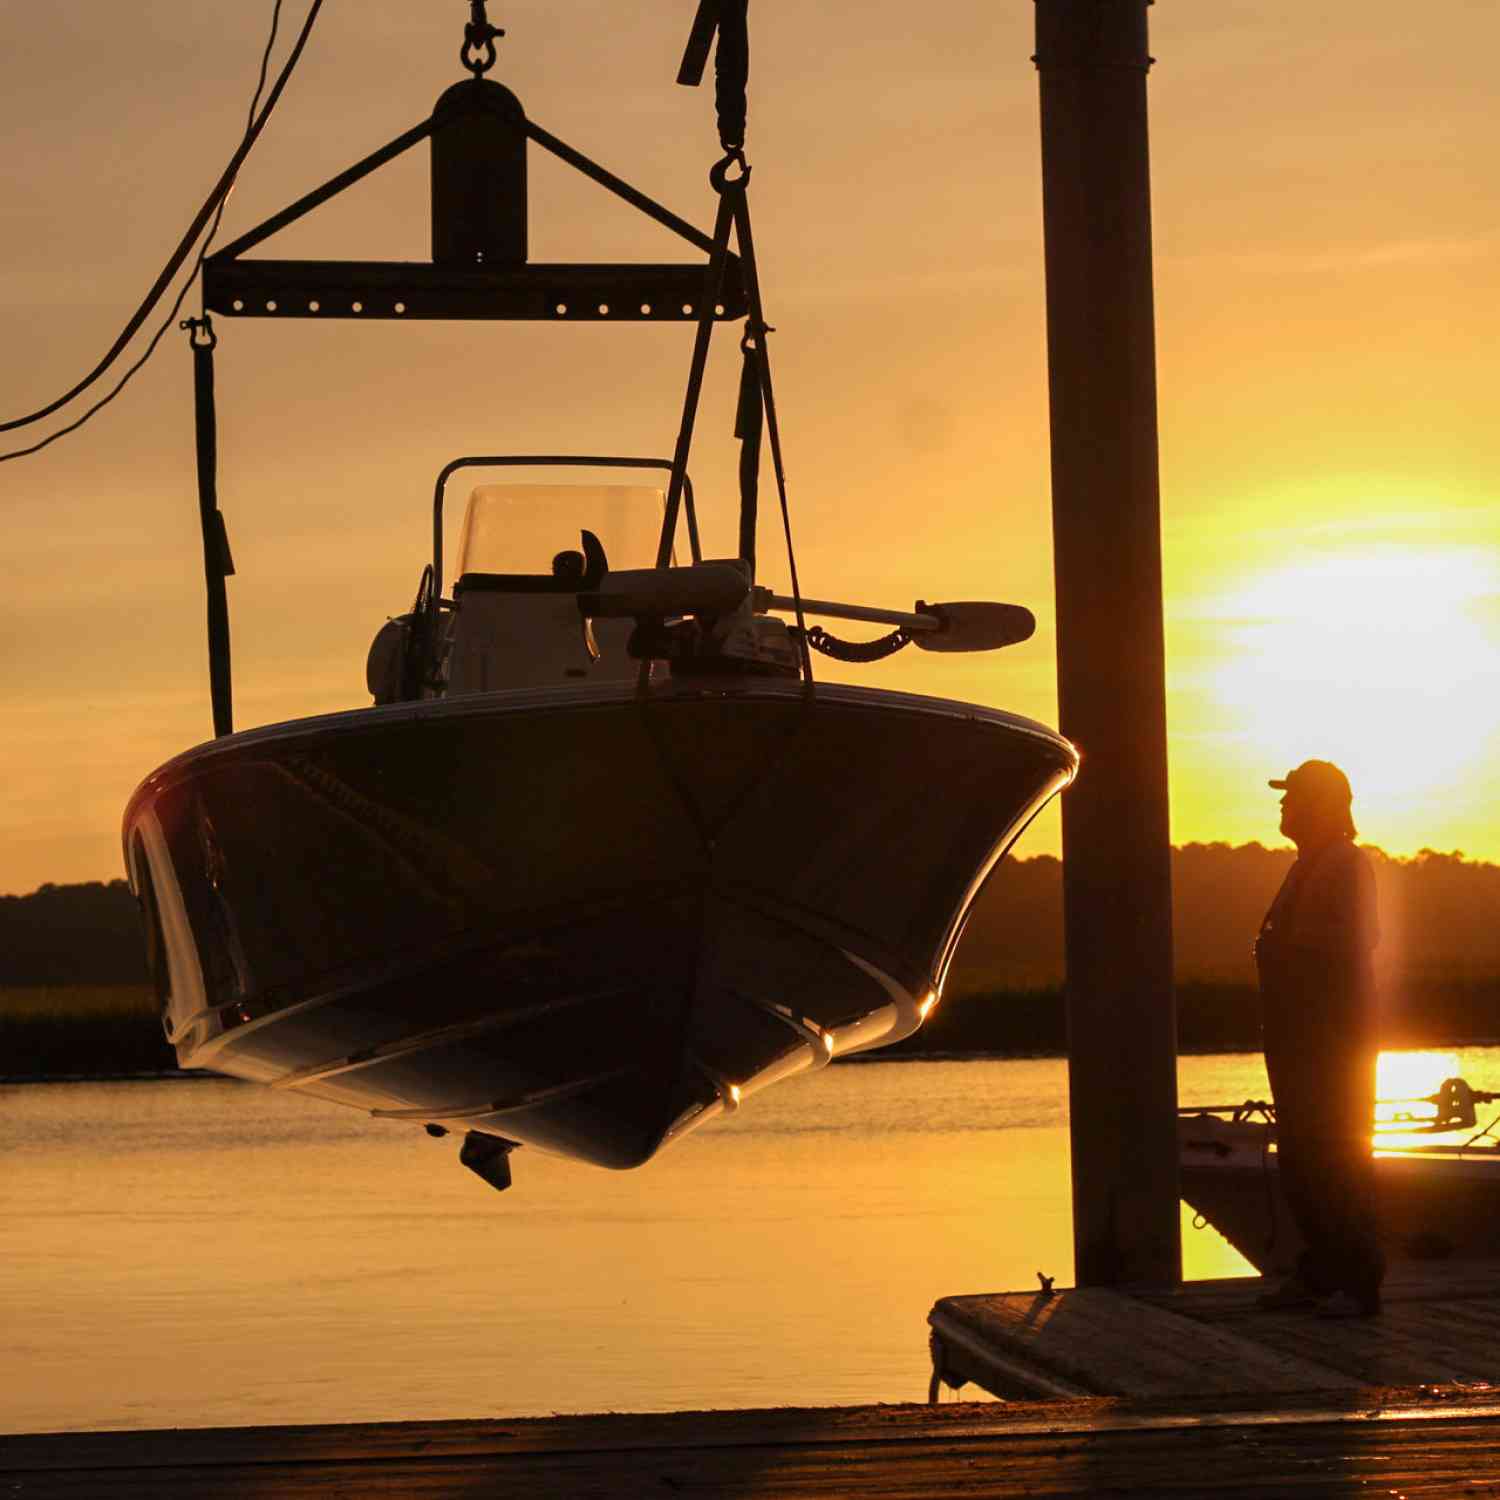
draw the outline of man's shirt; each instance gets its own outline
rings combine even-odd
[[[1267,914],[1254,949],[1260,976],[1262,1022],[1268,1061],[1353,1047],[1359,1051],[1373,1043],[1377,1026],[1375,989],[1371,956],[1379,938],[1374,876],[1367,857],[1349,839],[1340,838],[1295,861]]]
[[[1279,951],[1313,949],[1366,958],[1380,942],[1374,877],[1367,857],[1349,839],[1339,838],[1306,856],[1299,857],[1287,875],[1264,920],[1257,948],[1267,943]]]

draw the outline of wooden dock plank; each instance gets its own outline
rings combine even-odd
[[[1447,1260],[1422,1262],[1394,1261],[1382,1290],[1386,1306],[1415,1301],[1469,1302],[1500,1298],[1500,1260]],[[1258,1315],[1254,1299],[1272,1282],[1253,1276],[1188,1282],[1166,1291],[1137,1290],[1131,1295],[1196,1316],[1223,1318]]]
[[[1488,1262],[1397,1263],[1385,1288],[1383,1313],[1370,1319],[1325,1320],[1300,1312],[1266,1313],[1256,1308],[1254,1298],[1264,1284],[1257,1278],[1190,1284],[1166,1293],[1138,1292],[1137,1299],[1220,1330],[1229,1331],[1287,1355],[1327,1367],[1368,1385],[1458,1382],[1500,1382],[1500,1263]]]
[[[1051,1294],[1005,1293],[941,1299],[929,1317],[948,1368],[993,1389],[974,1364],[975,1344],[1009,1360],[1019,1382],[1027,1366],[1036,1372],[1038,1391],[1046,1380],[1060,1380],[1092,1393],[1144,1397],[1215,1393],[1337,1389],[1372,1383],[1297,1349],[1279,1347],[1105,1287],[1056,1291]],[[950,1335],[956,1330],[969,1335],[971,1346],[962,1349]]]
[[[1261,1402],[1222,1397],[1170,1402],[1090,1401],[1034,1404],[1020,1411],[994,1404],[588,1417],[545,1420],[158,1433],[66,1434],[0,1439],[0,1494],[31,1500],[138,1500],[208,1494],[228,1500],[445,1497],[705,1495],[803,1500],[855,1493],[877,1500],[916,1500],[961,1492],[978,1500],[1015,1500],[1022,1495],[1078,1500],[1087,1495],[1206,1495],[1237,1500],[1399,1493],[1413,1500],[1500,1500],[1500,1395],[1407,1391],[1295,1398],[1269,1413]]]
[[[1500,1358],[1493,1330],[1473,1316],[1473,1304],[1466,1304],[1463,1326],[1448,1321],[1439,1310],[1423,1304],[1389,1306],[1379,1318],[1330,1321],[1295,1312],[1261,1316],[1253,1335],[1262,1346],[1337,1371],[1359,1383],[1371,1385],[1483,1381],[1500,1378]]]
[[[1257,1277],[1189,1284],[1166,1291],[1065,1289],[1047,1297],[1030,1291],[941,1299],[930,1313],[935,1362],[953,1385],[971,1381],[1004,1398],[1064,1395],[1079,1390],[1141,1397],[1236,1391],[1270,1396],[1298,1390],[1451,1383],[1500,1385],[1500,1262],[1397,1263],[1387,1284],[1384,1311],[1373,1318],[1323,1319],[1308,1309],[1267,1313],[1256,1305],[1266,1283]]]

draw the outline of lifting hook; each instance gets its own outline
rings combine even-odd
[[[471,17],[465,26],[463,43],[460,50],[460,61],[478,80],[493,67],[497,59],[496,39],[505,35],[504,29],[493,26],[488,20],[484,0],[470,0]]]

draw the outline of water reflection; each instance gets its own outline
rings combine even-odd
[[[1422,1127],[1435,1113],[1431,1098],[1445,1080],[1461,1076],[1475,1089],[1490,1091],[1500,1090],[1500,1047],[1479,1047],[1460,1050],[1426,1049],[1381,1052],[1377,1062],[1377,1100],[1374,1140],[1379,1149],[1395,1150],[1414,1145],[1459,1145],[1473,1133],[1472,1128],[1434,1133]],[[1258,1054],[1232,1054],[1183,1059],[1179,1071],[1179,1087],[1183,1106],[1226,1105],[1250,1099],[1270,1099],[1270,1091],[1262,1057]],[[1485,1125],[1497,1111],[1480,1109],[1479,1124]],[[1203,1271],[1189,1275],[1235,1274],[1227,1271]]]
[[[1450,1133],[1435,1134],[1421,1127],[1434,1119],[1437,1113],[1433,1100],[1444,1081],[1461,1075],[1459,1053],[1451,1051],[1421,1050],[1381,1053],[1377,1066],[1376,1147],[1387,1150],[1448,1140]]]
[[[454,1142],[235,1082],[35,1086],[0,1090],[0,1298],[8,1335],[0,1347],[0,1430],[436,1418],[563,1411],[921,1400],[926,1389],[925,1313],[939,1295],[1032,1287],[1037,1273],[1072,1280],[1064,1062],[1042,1059],[836,1067],[768,1092],[637,1173],[614,1174],[522,1151],[515,1159],[516,1187],[501,1197],[456,1164]],[[1267,1092],[1259,1057],[1185,1058],[1183,1103],[1220,1103]],[[1246,1263],[1212,1231],[1193,1231],[1184,1214],[1184,1256],[1190,1277],[1244,1273]],[[1476,1087],[1500,1084],[1500,1048],[1460,1059]]]

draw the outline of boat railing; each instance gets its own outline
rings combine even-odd
[[[1179,1118],[1188,1119],[1203,1116],[1227,1116],[1230,1124],[1250,1123],[1258,1120],[1273,1125],[1275,1121],[1275,1104],[1270,1100],[1248,1099],[1239,1104],[1182,1106],[1178,1111]]]

